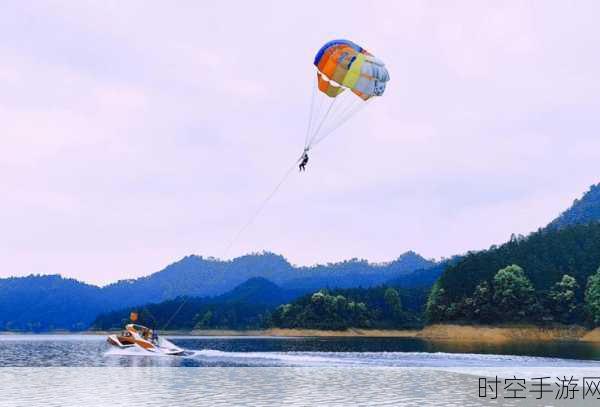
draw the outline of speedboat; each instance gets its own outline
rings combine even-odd
[[[136,324],[127,324],[120,335],[114,334],[108,336],[107,341],[110,344],[121,349],[136,348],[140,348],[146,351],[158,354],[171,355],[181,355],[186,351],[167,340],[158,336],[157,332],[144,326]]]

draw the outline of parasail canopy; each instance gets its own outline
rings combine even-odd
[[[328,136],[347,121],[366,105],[366,102],[383,95],[390,77],[384,63],[366,50],[352,41],[341,39],[328,42],[319,49],[314,59],[314,65],[317,70],[317,80],[311,103],[309,121],[305,141],[305,153]]]
[[[383,95],[386,87],[386,82],[390,79],[389,74],[383,62],[358,45],[348,40],[334,40],[325,44],[316,54],[314,64],[317,68],[318,87],[320,91],[331,97],[336,97],[347,88],[364,100],[377,96]]]
[[[317,70],[317,80],[314,84],[305,139],[304,148],[301,155],[297,160],[286,172],[268,196],[264,199],[251,217],[236,233],[225,248],[223,255],[227,253],[242,232],[250,226],[277,192],[299,163],[299,171],[304,171],[308,160],[308,152],[342,125],[377,96],[383,96],[390,76],[383,62],[360,46],[350,41],[341,39],[328,42],[319,49],[314,59],[314,65]],[[177,310],[171,319],[180,311]]]

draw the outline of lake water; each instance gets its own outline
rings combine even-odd
[[[122,350],[110,347],[102,335],[0,335],[0,365],[6,367],[76,367],[121,366],[221,367],[336,366],[430,367],[538,365],[600,365],[600,345],[580,342],[528,343],[504,345],[449,342],[445,341],[435,342],[412,338],[303,338],[241,337],[171,337],[172,342],[187,350],[189,355],[181,357],[158,357],[141,350],[130,349]]]
[[[322,338],[170,337],[174,343],[188,350],[187,356],[150,356],[143,351],[111,349],[104,336],[88,335],[0,335],[0,406],[61,405],[111,406],[130,405],[440,405],[540,405],[534,397],[521,400],[479,398],[479,378],[484,377],[522,377],[530,387],[532,378],[546,376],[554,378],[573,375],[579,378],[600,376],[600,346],[578,342],[514,344],[509,346],[425,341],[411,338]],[[549,395],[542,405],[597,405],[600,401],[595,398],[582,399],[582,392],[577,400],[556,400]]]

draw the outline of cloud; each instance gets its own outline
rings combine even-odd
[[[467,1],[447,3],[403,2],[372,10],[364,2],[290,3],[262,1],[238,5],[183,2],[167,7],[139,2],[83,2],[47,1],[25,7],[17,2],[7,4],[0,18],[0,188],[2,198],[0,246],[4,275],[56,272],[94,282],[145,275],[189,253],[221,256],[228,241],[261,203],[302,150],[314,73],[311,63],[315,49],[331,38],[346,37],[357,41],[385,61],[393,77],[385,96],[367,107],[312,151],[308,172],[290,177],[254,224],[238,239],[228,256],[264,249],[277,250],[301,265],[361,256],[375,261],[390,260],[409,248],[435,258],[503,242],[512,232],[525,233],[547,222],[597,180],[600,85],[600,57],[589,50],[600,48],[595,3],[529,2],[492,5]]]

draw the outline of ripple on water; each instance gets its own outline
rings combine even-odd
[[[530,356],[447,352],[448,347],[444,346],[444,351],[436,351],[435,347],[401,339],[365,339],[349,340],[345,339],[317,340],[313,338],[300,339],[244,338],[172,338],[176,344],[189,350],[187,356],[180,357],[151,354],[140,349],[119,350],[106,344],[104,336],[80,335],[0,335],[0,363],[4,366],[76,366],[156,366],[160,367],[197,366],[259,366],[298,366],[302,367],[319,366],[346,367],[351,366],[412,367],[559,366],[600,366],[598,361],[558,358],[553,355],[577,356],[577,343],[571,348],[557,352],[551,347],[546,350],[536,347],[539,356]],[[597,357],[598,348],[583,348],[587,353],[581,354]],[[414,351],[418,344],[429,351]]]
[[[456,373],[396,368],[219,368],[208,369],[148,368],[62,368],[0,369],[0,381],[3,391],[0,395],[0,405],[7,407],[42,405],[48,406],[69,405],[76,401],[77,405],[94,406],[129,406],[133,405],[154,406],[175,405],[179,406],[280,405],[300,406],[313,405],[341,406],[346,405],[381,405],[426,406],[430,405],[465,406],[482,405],[477,398],[476,381],[471,377]],[[462,394],[455,389],[469,384],[473,389]]]
[[[338,340],[247,338],[174,338],[174,343],[192,350],[184,357],[147,354],[144,350],[120,350],[107,346],[104,336],[29,335],[0,337],[0,363],[5,367],[0,370],[0,407],[41,405],[49,406],[78,405],[92,406],[239,405],[399,405],[407,406],[450,405],[462,406],[483,405],[478,396],[478,375],[508,377],[514,374],[530,377],[564,374],[584,374],[600,376],[600,362],[553,357],[559,355],[594,355],[595,348],[558,348],[534,348],[539,356],[528,356],[448,352],[448,345],[440,348],[411,341],[395,340]],[[178,367],[213,367],[209,369],[182,369]],[[511,405],[503,400],[502,405]]]

